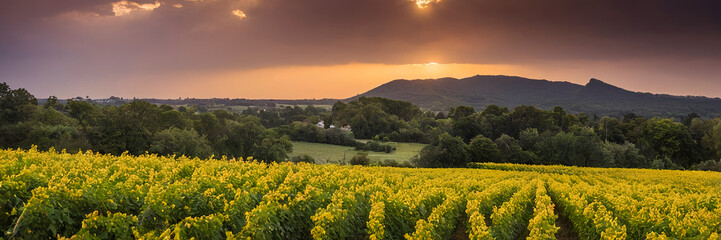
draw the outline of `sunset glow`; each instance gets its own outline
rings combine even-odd
[[[425,8],[429,6],[429,5],[433,3],[437,3],[441,1],[442,0],[415,0],[415,2],[418,8]]]

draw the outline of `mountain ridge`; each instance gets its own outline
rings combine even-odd
[[[552,81],[544,79],[532,79],[515,76],[497,75],[477,75],[472,77],[464,78],[414,79],[416,80],[399,79],[388,82],[366,92],[345,100],[353,100],[362,96],[371,97],[381,97],[412,102],[420,107],[436,111],[446,111],[451,107],[462,105],[471,106],[481,110],[487,106],[492,104],[511,108],[522,105],[531,105],[545,109],[550,109],[556,106],[560,106],[571,112],[581,112],[591,114],[618,116],[630,113],[646,116],[681,117],[693,112],[705,117],[714,117],[721,116],[721,98],[714,98],[698,96],[680,96],[639,92],[624,89],[592,77],[587,84],[582,85],[564,81]]]

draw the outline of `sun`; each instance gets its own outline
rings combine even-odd
[[[442,0],[412,0],[416,2],[417,7],[421,9],[426,8],[431,4],[433,3],[437,3],[441,1]]]

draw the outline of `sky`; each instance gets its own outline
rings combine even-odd
[[[77,97],[106,98],[110,96],[148,98],[273,98],[277,99],[348,98],[395,79],[425,79],[447,77],[461,78],[476,75],[509,75],[585,84],[592,77],[634,91],[716,97],[721,97],[721,2],[714,0],[543,0],[164,0],[3,0],[0,4],[0,82],[7,82],[11,88],[25,88],[40,99],[52,95],[62,98]]]

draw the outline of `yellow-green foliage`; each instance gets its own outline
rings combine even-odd
[[[528,224],[529,235],[526,239],[533,240],[547,240],[556,239],[555,235],[559,228],[555,224],[557,217],[554,213],[554,205],[551,199],[547,194],[545,183],[539,180],[536,191],[535,200],[535,205],[533,217]]]
[[[582,239],[718,239],[721,224],[721,174],[709,172],[582,168],[575,167],[484,164],[482,169],[419,169],[280,163],[266,164],[248,160],[227,160],[175,159],[150,155],[136,156],[113,156],[90,153],[72,154],[31,150],[0,150],[0,239],[312,239],[447,239],[466,228],[469,239],[518,239],[527,228],[528,239],[554,239],[557,232],[573,230]],[[558,217],[568,218],[574,229],[560,229],[554,223]]]

